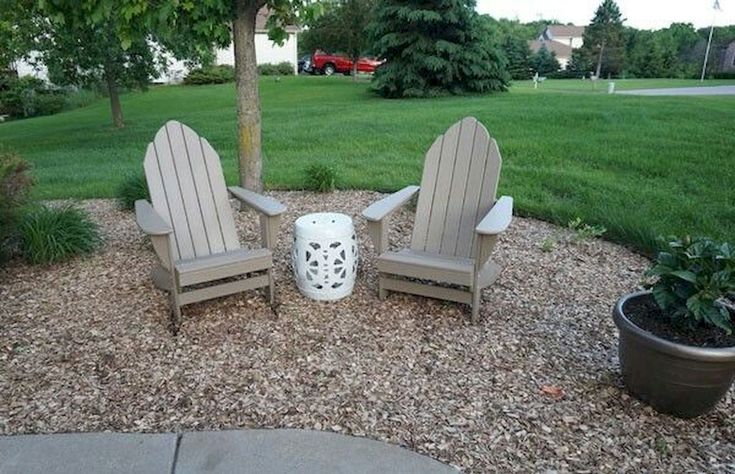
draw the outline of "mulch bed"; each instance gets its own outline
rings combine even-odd
[[[395,293],[379,301],[372,249],[360,211],[381,195],[368,192],[339,192],[326,195],[274,192],[289,208],[276,250],[278,306],[274,312],[260,293],[251,292],[185,307],[182,329],[175,339],[168,331],[168,301],[148,277],[155,260],[149,241],[137,230],[132,213],[117,210],[110,200],[80,202],[103,227],[106,247],[90,257],[48,267],[31,267],[15,261],[0,273],[0,434],[109,430],[144,432],[263,427],[290,427],[333,431],[378,439],[405,446],[471,472],[504,471],[724,471],[735,469],[735,402],[732,391],[713,413],[687,422],[658,414],[626,394],[621,383],[611,308],[619,296],[636,288],[648,261],[622,247],[601,241],[574,242],[568,232],[537,220],[516,218],[493,255],[505,269],[496,284],[484,291],[480,323],[472,326],[466,306]],[[330,210],[354,216],[361,243],[361,265],[353,296],[333,303],[311,301],[297,293],[288,259],[293,221],[304,213]],[[406,210],[393,218],[393,243],[408,242],[413,215]],[[244,243],[258,240],[256,219],[242,212],[237,221]],[[542,251],[542,242],[552,235],[558,241],[551,252]]]

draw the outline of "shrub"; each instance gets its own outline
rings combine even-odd
[[[234,67],[229,65],[215,65],[194,69],[189,72],[182,82],[186,85],[194,85],[217,84],[232,82],[235,80],[235,76]]]
[[[263,64],[258,66],[258,71],[261,76],[270,76],[293,75],[294,73],[294,67],[292,63],[288,62],[282,62],[277,64]]]
[[[599,225],[591,225],[583,222],[581,218],[579,217],[569,221],[567,226],[573,233],[572,241],[577,242],[602,237],[607,231],[606,227]]]
[[[335,189],[336,172],[332,167],[322,164],[311,164],[305,171],[306,177],[306,189],[318,192],[329,192]]]
[[[0,83],[0,114],[6,114],[13,118],[24,118],[57,113],[63,109],[65,100],[65,94],[62,90],[50,89],[44,81],[28,76],[19,78],[5,76]]]
[[[22,218],[20,225],[20,245],[23,256],[29,262],[35,264],[55,263],[64,261],[78,255],[91,252],[101,244],[102,240],[97,224],[93,222],[86,212],[70,205],[60,207],[54,207],[40,206],[26,213]]]
[[[27,201],[29,192],[33,181],[28,174],[29,165],[13,153],[0,151],[0,261],[6,259],[15,245],[17,237],[20,211]]]
[[[145,176],[141,173],[134,174],[130,173],[125,177],[118,187],[116,195],[119,206],[125,210],[133,210],[135,205],[135,201],[141,199],[151,200]]]
[[[650,285],[654,299],[663,312],[671,317],[674,321],[684,323],[692,327],[701,324],[718,327],[731,335],[733,327],[732,300],[735,295],[735,248],[727,243],[719,243],[706,238],[672,238],[664,242],[664,250],[660,251],[654,263],[646,273],[647,277],[655,277],[656,281]]]

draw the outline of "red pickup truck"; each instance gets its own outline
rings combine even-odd
[[[322,51],[317,51],[312,55],[311,66],[311,70],[313,74],[323,74],[328,76],[337,73],[341,73],[348,76],[352,73],[353,63],[349,57],[342,55],[338,55],[328,54]],[[377,60],[366,58],[360,58],[357,63],[357,71],[364,73],[373,73],[382,62]]]

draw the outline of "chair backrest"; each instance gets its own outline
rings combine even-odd
[[[190,259],[233,250],[240,248],[219,156],[206,139],[202,138],[189,127],[176,121],[168,121],[157,133],[152,143],[148,145],[144,163],[145,173],[153,207],[158,213],[174,230],[171,245],[175,259]]]
[[[422,251],[450,256],[473,257],[476,243],[474,228],[496,202],[496,192],[501,166],[501,157],[495,140],[491,138],[485,127],[475,117],[466,117],[452,126],[435,140],[426,155],[411,245],[412,250]]]

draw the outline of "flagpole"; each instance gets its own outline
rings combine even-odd
[[[713,7],[713,15],[706,49],[705,56],[703,64],[700,82],[704,82],[705,78],[707,65],[713,36],[713,32],[715,19],[715,13],[719,7],[719,0],[715,0]]]

